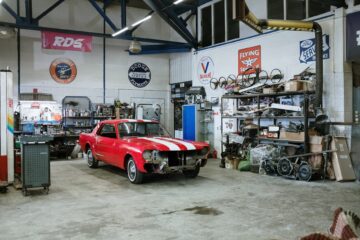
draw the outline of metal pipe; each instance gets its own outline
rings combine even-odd
[[[317,22],[313,22],[313,28],[315,31],[315,43],[316,63],[316,88],[315,97],[316,95],[314,107],[317,108],[321,108],[323,104],[322,100],[323,90],[323,45],[322,30],[321,26]]]
[[[18,101],[19,103],[21,99],[20,98],[21,92],[20,88],[21,80],[21,37],[20,28],[17,28],[17,68],[18,80],[17,87],[18,97]],[[21,0],[17,0],[17,14],[19,17],[20,13],[20,5],[19,1]]]
[[[103,20],[103,35],[104,33],[103,42],[103,102],[105,105],[106,95],[106,40],[105,36],[106,30],[106,22],[104,18]],[[106,14],[106,10],[105,5],[103,9],[104,13],[105,14]]]
[[[32,17],[32,0],[25,0],[26,17],[28,23],[31,23],[33,18]]]
[[[126,0],[120,0],[121,8],[121,24],[122,28],[126,27]]]

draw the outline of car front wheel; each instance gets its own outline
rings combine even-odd
[[[87,152],[87,162],[89,167],[92,168],[97,168],[98,166],[98,160],[94,159],[96,158],[94,157],[92,152],[90,148]]]
[[[142,183],[144,175],[144,174],[138,171],[135,161],[130,157],[127,164],[127,174],[128,178],[131,183],[138,184]]]
[[[193,170],[183,170],[183,175],[184,173],[185,177],[190,178],[194,178],[198,176],[200,169],[200,165],[196,165],[195,169]]]

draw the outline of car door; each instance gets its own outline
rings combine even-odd
[[[112,165],[114,165],[116,158],[116,151],[117,135],[116,133],[114,124],[110,124],[106,123],[101,126],[101,127],[98,132],[96,138],[96,157],[100,160]]]

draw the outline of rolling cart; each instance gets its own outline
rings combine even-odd
[[[50,136],[35,136],[24,136],[20,138],[21,144],[22,159],[21,162],[22,170],[21,174],[22,186],[22,192],[24,196],[27,196],[29,192],[28,191],[29,188],[44,188],[44,193],[48,194],[49,190],[50,182],[50,168],[49,151],[49,147],[48,142],[54,139]]]

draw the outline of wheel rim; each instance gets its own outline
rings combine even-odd
[[[136,177],[136,166],[134,162],[135,161],[130,160],[128,164],[128,176],[130,180],[130,181],[134,181]]]
[[[87,161],[89,166],[91,166],[92,165],[94,160],[93,161],[93,156],[91,150],[88,151]]]

